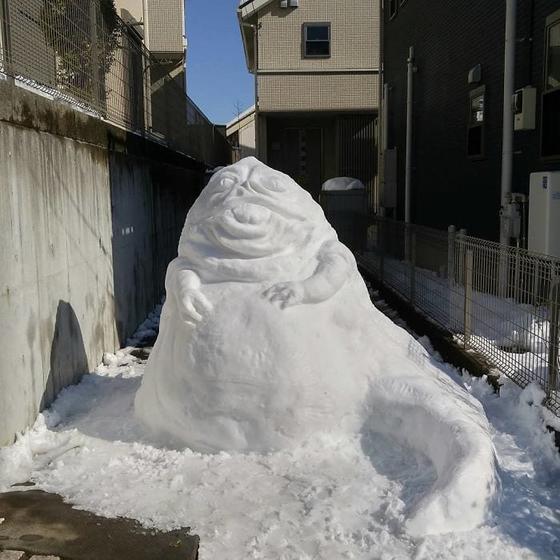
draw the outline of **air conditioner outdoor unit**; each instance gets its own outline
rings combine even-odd
[[[299,0],[289,0],[289,6],[292,7],[299,7]]]
[[[280,7],[283,8],[287,8],[288,6],[288,0],[281,0],[280,3]]]
[[[554,256],[560,257],[560,171],[554,172],[539,172],[530,174],[529,221],[528,248],[530,250]]]

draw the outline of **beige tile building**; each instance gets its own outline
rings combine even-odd
[[[322,182],[336,176],[352,176],[362,180],[373,191],[376,171],[375,121],[378,109],[379,69],[379,0],[241,0],[238,14],[248,68],[255,76],[256,88],[257,155],[263,160],[291,175],[318,198]]]
[[[119,16],[128,24],[135,28],[142,37],[147,48],[159,58],[180,59],[184,63],[185,45],[185,23],[184,0],[116,0],[115,4]]]
[[[253,106],[241,113],[234,119],[226,125],[226,136],[232,147],[232,162],[236,162],[243,158],[256,155],[256,151],[255,106]]]
[[[181,97],[180,93],[186,93],[185,57],[186,45],[184,0],[116,0],[115,4],[119,15],[129,27],[137,32],[139,39],[151,53],[153,63],[142,69],[142,73],[149,77],[150,89],[148,96],[150,100],[149,128],[155,133],[159,131],[169,129],[169,118],[186,118],[186,114],[181,117],[180,112],[185,110],[184,103],[176,104]],[[131,64],[122,64],[126,70]]]

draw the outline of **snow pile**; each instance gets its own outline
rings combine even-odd
[[[144,368],[138,349],[125,348],[112,366],[100,366],[96,373],[85,376],[80,384],[64,390],[49,410],[40,415],[36,425],[11,447],[0,449],[0,491],[17,482],[34,481],[39,488],[58,493],[75,506],[109,517],[124,516],[140,520],[148,528],[169,529],[190,526],[201,538],[200,560],[260,558],[268,560],[339,559],[369,560],[373,558],[418,559],[446,558],[508,560],[558,558],[560,495],[560,457],[544,424],[539,389],[533,386],[522,391],[506,378],[499,397],[483,379],[461,378],[452,367],[439,362],[425,339],[411,349],[418,365],[435,363],[456,382],[461,392],[478,397],[491,421],[491,432],[500,467],[502,483],[501,500],[493,504],[487,524],[471,531],[412,538],[401,530],[410,510],[437,479],[436,469],[425,456],[376,431],[377,426],[366,423],[358,436],[318,434],[294,448],[267,454],[222,453],[207,455],[187,450],[178,452],[157,447],[134,418],[133,402]]]
[[[148,362],[135,405],[137,415],[161,444],[205,452],[266,452],[290,448],[323,432],[337,438],[356,437],[366,426],[431,458],[436,475],[431,487],[409,507],[407,527],[411,535],[470,529],[483,522],[497,485],[493,451],[488,424],[481,407],[427,359],[427,351],[373,307],[353,256],[339,241],[320,208],[292,179],[263,165],[254,158],[248,158],[215,174],[188,214],[179,246],[179,256],[168,267],[166,280],[167,298],[162,311],[159,337]]]
[[[323,183],[322,187],[322,191],[338,191],[359,190],[363,190],[366,188],[360,180],[354,178],[344,177],[338,177],[327,180]]]

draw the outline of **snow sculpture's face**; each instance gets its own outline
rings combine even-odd
[[[324,221],[324,216],[320,207],[312,200],[311,196],[289,177],[264,165],[254,158],[248,158],[221,170],[214,175],[189,212],[180,245],[191,242],[199,242],[202,238],[216,250],[215,257],[260,257],[283,253],[295,244],[299,245],[309,233],[311,225],[319,220]]]

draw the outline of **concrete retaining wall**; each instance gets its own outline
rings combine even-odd
[[[31,425],[42,408],[49,405],[62,388],[77,381],[98,364],[104,351],[117,349],[135,329],[162,296],[165,266],[176,253],[177,242],[188,207],[200,190],[202,178],[201,167],[154,148],[101,122],[9,85],[0,83],[0,212],[0,445],[10,444],[16,433]]]

